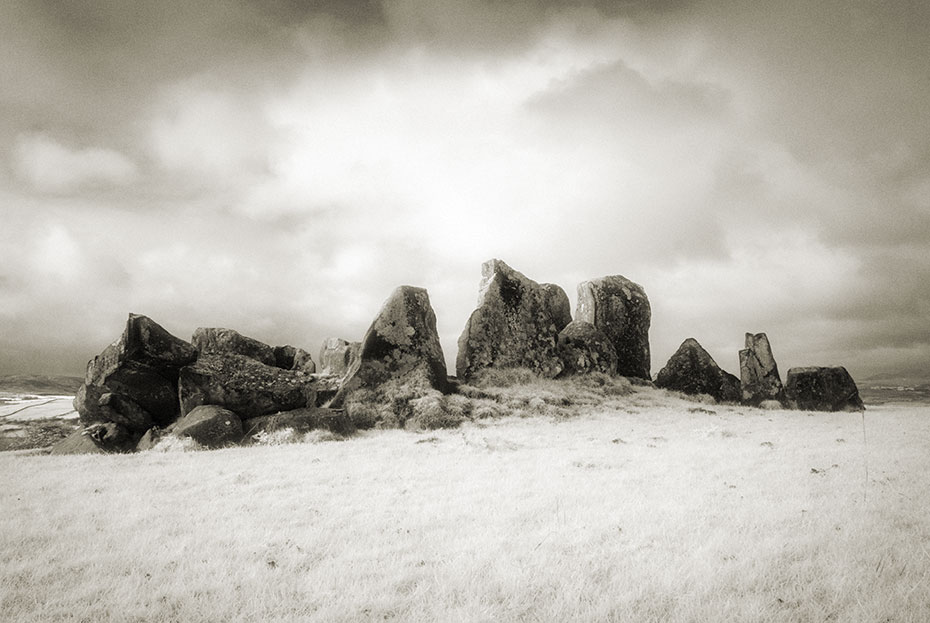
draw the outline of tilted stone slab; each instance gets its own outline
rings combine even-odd
[[[182,416],[200,405],[218,405],[234,411],[243,419],[308,406],[314,406],[316,397],[310,376],[298,371],[287,370],[263,364],[251,358],[236,354],[208,354],[202,356],[194,363],[181,369],[179,380],[179,397]]]
[[[519,367],[527,368],[545,377],[555,377],[563,370],[563,363],[558,351],[558,335],[571,321],[570,304],[564,290],[555,284],[538,284],[499,260],[493,259],[482,264],[482,280],[480,285],[478,306],[471,315],[459,340],[456,367],[458,378],[468,380],[484,369],[490,367],[512,368]]]
[[[243,335],[233,329],[221,328],[208,328],[200,327],[195,330],[191,342],[201,355],[210,354],[237,354],[245,356],[270,366],[276,366],[277,361],[273,347],[258,340]]]
[[[758,405],[764,401],[773,400],[784,402],[784,389],[767,335],[763,333],[754,334],[746,333],[745,338],[745,349],[739,351],[740,371],[742,402],[752,405]]]

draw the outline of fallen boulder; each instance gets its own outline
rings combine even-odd
[[[85,435],[83,429],[76,431],[51,447],[50,454],[55,455],[94,454],[104,454],[109,453],[92,440],[88,435]]]
[[[616,372],[623,376],[651,380],[650,369],[651,365],[648,333],[651,321],[651,306],[642,286],[618,275],[582,282],[578,287],[578,301],[576,311],[576,320],[589,322],[606,334],[615,347],[618,360]]]
[[[865,409],[856,385],[846,368],[839,367],[799,367],[789,369],[785,386],[785,397],[789,408],[804,410],[829,411],[860,411]]]
[[[92,424],[75,432],[55,444],[51,449],[50,454],[56,455],[79,454],[100,454],[130,451],[134,445],[129,432],[123,426],[110,422]]]
[[[269,366],[276,366],[276,356],[272,347],[255,339],[244,336],[232,329],[220,328],[201,328],[195,330],[191,342],[201,355],[210,354],[236,354],[248,357]]]
[[[178,420],[172,429],[171,434],[177,437],[190,437],[203,446],[209,448],[217,448],[236,443],[242,439],[243,433],[242,421],[233,411],[214,405],[203,405],[195,408]]]
[[[616,373],[617,363],[617,356],[615,347],[606,334],[601,331],[591,323],[583,321],[572,321],[562,329],[558,336],[558,351],[564,365],[563,374],[584,374],[594,372],[600,372],[611,374]]]
[[[88,363],[84,381],[74,398],[74,405],[84,425],[102,422],[113,422],[125,427],[131,434],[139,435],[153,425],[164,425],[174,421],[179,416],[177,388],[179,369],[196,359],[196,350],[188,343],[172,335],[154,321],[142,315],[130,314],[122,336]]]
[[[319,356],[321,373],[340,377],[346,374],[358,358],[361,344],[360,342],[351,342],[338,338],[328,338],[323,342]]]
[[[784,391],[776,363],[774,359],[769,341],[765,333],[754,334],[746,333],[745,338],[745,349],[739,351],[740,371],[742,402],[746,404],[757,405],[766,400],[775,400],[784,403]]]
[[[563,370],[563,363],[558,351],[558,335],[571,321],[570,306],[567,295],[559,286],[552,284],[540,284],[529,279],[500,260],[493,259],[483,263],[478,306],[471,315],[459,340],[456,367],[458,377],[464,380],[472,379],[479,371],[489,367],[513,368],[518,367],[527,368],[545,377],[555,377]]]
[[[261,363],[246,356],[234,354],[205,354],[194,363],[181,369],[178,382],[180,409],[183,416],[200,405],[217,405],[232,410],[243,418],[247,418],[314,405],[316,396],[310,377],[302,372],[282,369]]]
[[[737,377],[722,370],[706,350],[693,338],[687,338],[658,374],[655,381],[657,387],[678,391],[688,394],[708,394],[719,402],[737,402],[741,399],[740,381]]]
[[[436,318],[425,289],[411,286],[402,286],[395,289],[383,306],[362,340],[358,362],[348,372],[345,381],[329,406],[338,408],[349,392],[362,388],[374,388],[390,380],[398,380],[405,376],[417,373],[424,375],[431,387],[442,391],[447,389],[446,366],[436,327]]]

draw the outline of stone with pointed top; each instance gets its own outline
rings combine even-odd
[[[768,338],[765,333],[751,334],[746,332],[745,339],[745,349],[739,351],[740,371],[742,402],[746,404],[757,405],[766,400],[775,400],[784,403],[784,393],[783,386]]]
[[[459,340],[456,366],[458,378],[468,380],[484,369],[490,367],[520,367],[527,368],[545,377],[555,377],[563,370],[563,363],[558,351],[558,334],[571,322],[570,305],[564,290],[555,284],[540,284],[529,279],[500,260],[492,259],[482,265],[482,278],[477,309],[472,313]]]
[[[177,389],[179,370],[196,358],[197,353],[191,344],[172,335],[145,315],[130,314],[121,337],[88,362],[84,382],[75,396],[74,405],[84,425],[112,422],[126,428],[131,435],[140,435],[153,425],[165,425],[174,421],[179,416]]]
[[[679,391],[688,394],[708,394],[719,402],[737,402],[741,399],[740,381],[737,377],[722,370],[706,350],[693,338],[687,338],[658,374],[655,383],[657,387]]]
[[[375,388],[388,381],[396,381],[417,373],[426,378],[430,387],[446,392],[448,385],[445,361],[436,327],[436,317],[425,289],[411,286],[399,286],[390,296],[381,309],[363,338],[358,359],[348,372],[340,389],[329,405],[334,408],[340,406],[348,393],[361,388]]]

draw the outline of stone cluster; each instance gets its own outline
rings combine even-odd
[[[814,367],[792,368],[788,371],[787,381],[783,386],[767,335],[746,333],[744,350],[739,351],[740,379],[723,371],[694,338],[687,339],[659,373],[655,382],[657,387],[675,390],[688,394],[706,394],[721,402],[741,403],[750,406],[825,411],[863,410],[864,406],[853,380],[844,367]]]
[[[320,372],[308,352],[292,345],[271,346],[227,328],[198,328],[188,342],[174,336],[147,317],[131,313],[121,337],[88,363],[85,379],[73,402],[85,429],[56,447],[56,452],[121,451],[150,448],[165,436],[188,437],[209,448],[247,441],[255,434],[289,428],[302,432],[322,427],[339,434],[350,434],[355,427],[340,407],[353,392],[400,384],[434,392],[451,393],[459,382],[468,382],[489,368],[524,368],[546,378],[595,373],[626,376],[640,383],[651,383],[649,335],[651,308],[643,287],[618,274],[580,283],[574,321],[566,292],[558,285],[535,282],[496,258],[483,263],[477,308],[472,312],[458,342],[457,378],[449,379],[427,290],[403,285],[390,294],[360,343],[334,338],[325,339],[319,354]],[[656,386],[693,394],[706,394],[719,401],[828,410],[863,408],[854,383],[844,368],[800,368],[789,370],[787,385],[783,387],[766,334],[746,334],[746,348],[739,353],[740,379],[722,370],[694,338],[687,338],[656,377]]]

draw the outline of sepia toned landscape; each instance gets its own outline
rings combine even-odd
[[[0,622],[309,622],[924,623],[930,620],[930,91],[930,3],[851,0],[740,2],[725,0],[159,0],[7,0],[0,13]]]

